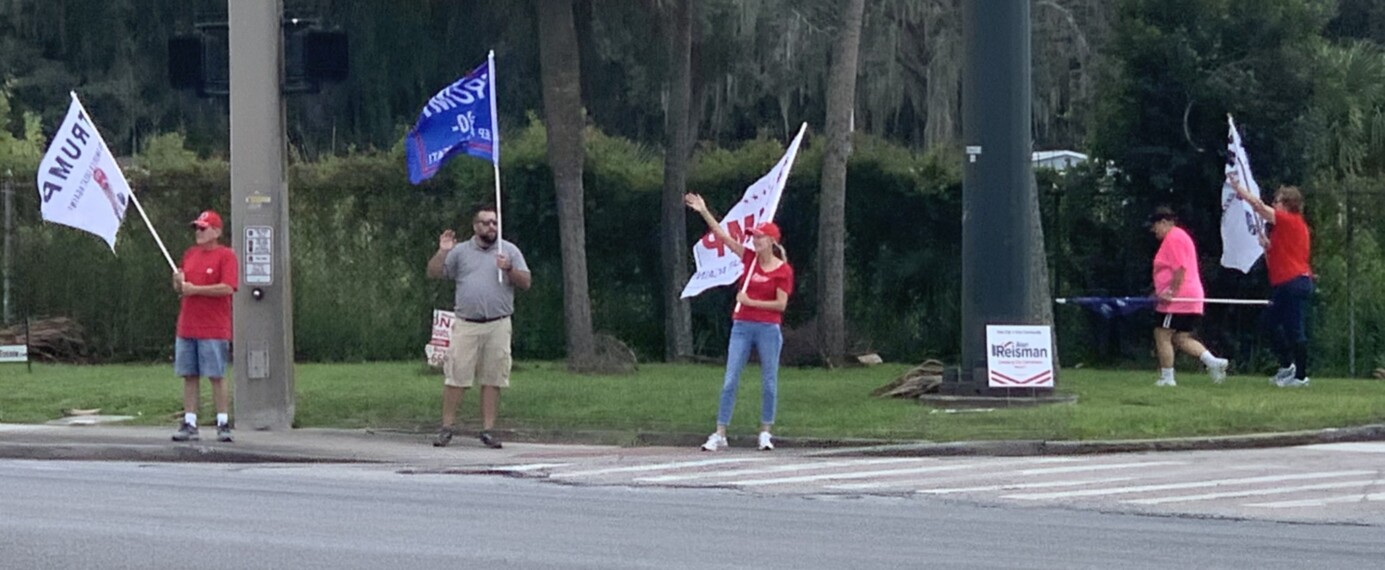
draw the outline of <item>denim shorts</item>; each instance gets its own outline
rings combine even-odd
[[[192,339],[177,337],[175,344],[175,355],[174,366],[176,375],[183,377],[191,377],[224,378],[229,358],[229,341],[222,339]]]

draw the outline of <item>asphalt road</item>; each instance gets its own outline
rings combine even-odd
[[[0,568],[326,568],[878,568],[1378,568],[1385,557],[1385,530],[1377,526],[1321,525],[1137,515],[1016,505],[983,506],[925,497],[900,498],[755,495],[725,490],[570,486],[491,476],[459,475],[402,475],[380,466],[326,465],[267,466],[0,461]]]

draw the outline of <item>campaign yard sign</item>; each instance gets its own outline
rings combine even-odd
[[[1040,325],[988,325],[986,329],[989,388],[1052,388],[1054,384],[1053,349],[1051,327]]]

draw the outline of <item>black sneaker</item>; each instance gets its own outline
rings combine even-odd
[[[176,433],[172,435],[172,440],[180,442],[191,441],[197,441],[200,439],[198,429],[196,426],[183,422]]]
[[[483,445],[489,448],[496,449],[501,449],[503,446],[499,439],[486,431],[480,433],[479,438],[478,438]]]
[[[454,434],[454,429],[450,426],[443,426],[439,431],[435,437],[433,444],[434,447],[446,447],[450,442]]]
[[[220,442],[224,442],[228,443],[233,442],[233,439],[231,429],[228,424],[219,424],[217,427],[217,440]]]

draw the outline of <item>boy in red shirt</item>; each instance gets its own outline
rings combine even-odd
[[[195,231],[196,243],[184,253],[180,270],[173,273],[172,288],[182,296],[177,325],[175,352],[175,373],[184,379],[184,417],[177,432],[171,437],[175,441],[198,440],[197,415],[200,397],[200,376],[207,377],[212,386],[216,410],[217,438],[223,442],[232,442],[229,420],[229,393],[223,381],[229,356],[229,346],[232,335],[232,295],[238,287],[238,264],[232,249],[218,242],[223,226],[220,216],[215,211],[208,210],[201,213],[190,225]]]

